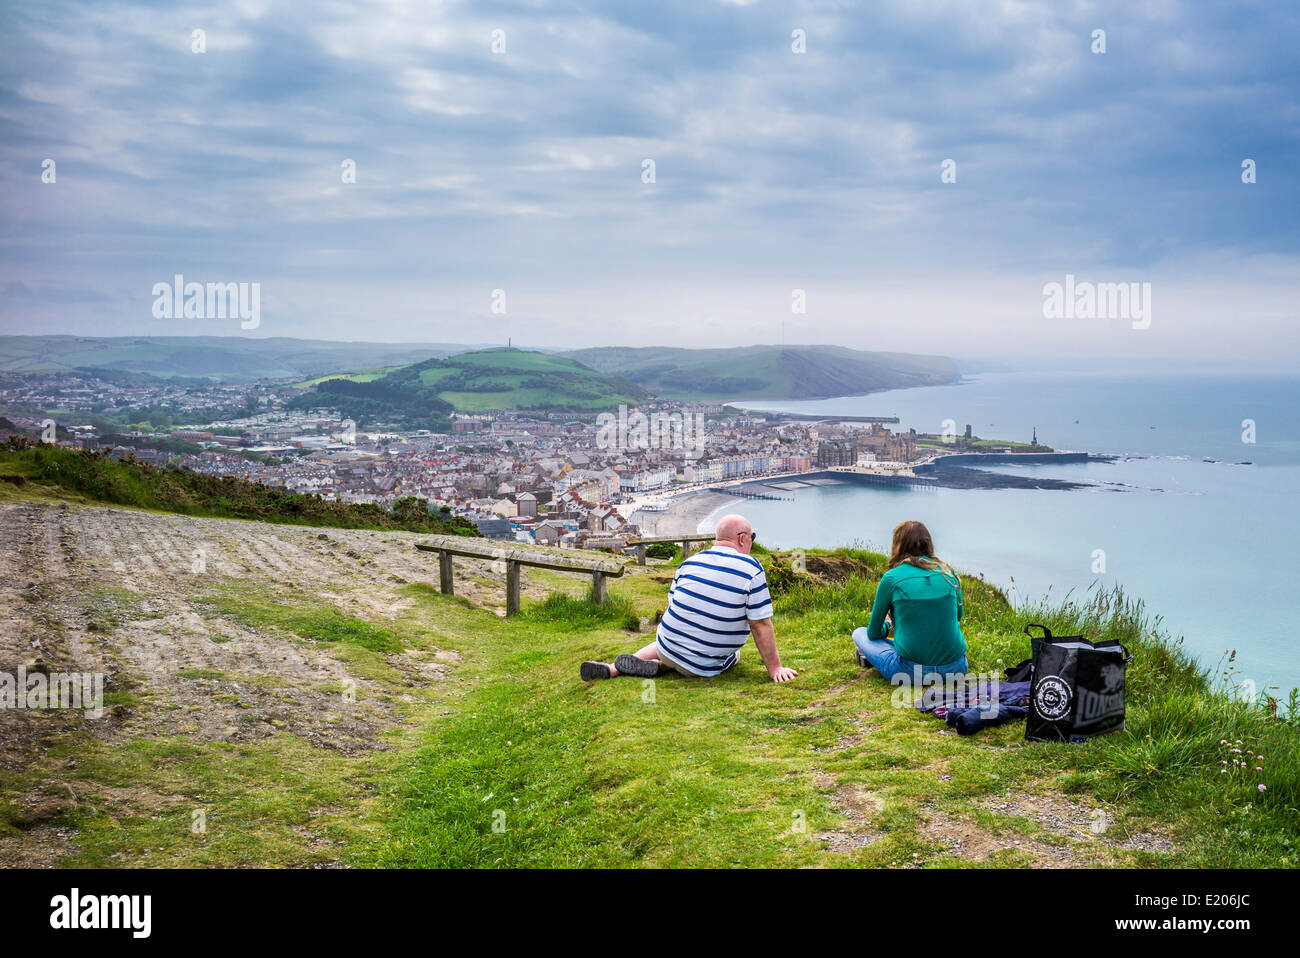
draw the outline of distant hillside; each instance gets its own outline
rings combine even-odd
[[[426,500],[413,497],[398,499],[390,510],[373,503],[343,503],[228,476],[211,476],[183,469],[159,468],[130,459],[114,460],[102,454],[14,438],[0,445],[0,483],[37,493],[74,494],[99,502],[198,516],[249,519],[275,523],[355,529],[399,530],[478,537],[477,528],[465,517],[449,515],[449,511],[430,512]]]
[[[652,395],[678,399],[821,398],[956,381],[959,373],[953,361],[944,357],[901,353],[868,352],[833,346],[752,346],[723,349],[598,347],[558,353],[517,349],[485,349],[454,343],[382,343],[226,336],[97,337],[53,336],[0,336],[0,372],[70,371],[90,367],[99,372],[235,382],[289,378],[303,385],[318,385],[331,376],[345,376],[360,383],[400,377],[388,385],[409,389],[401,371],[413,363],[476,355],[468,366],[431,364],[420,371],[434,370],[422,382],[457,409],[514,408],[592,409]]]
[[[471,412],[493,409],[531,409],[561,411],[605,410],[622,403],[634,404],[648,398],[648,393],[636,384],[597,372],[572,359],[551,354],[507,348],[497,348],[459,354],[446,359],[432,359],[409,365],[365,382],[349,378],[324,379],[312,391],[290,401],[293,408],[309,408],[328,403],[363,425],[374,423],[399,423],[419,428],[444,429],[447,416],[453,411]]]
[[[67,371],[84,366],[170,377],[195,377],[226,382],[243,382],[261,379],[308,379],[365,368],[391,367],[431,358],[439,358],[476,348],[468,345],[437,343],[381,343],[311,340],[280,337],[260,338],[230,336],[100,337],[52,336],[0,336],[0,371],[27,372]]]
[[[754,346],[718,349],[694,349],[663,347],[626,348],[610,347],[585,349],[563,354],[604,373],[623,377],[663,397],[679,399],[810,399],[852,395],[894,388],[943,384],[955,381],[959,375],[955,362],[945,357],[902,353],[868,352],[833,346]]]

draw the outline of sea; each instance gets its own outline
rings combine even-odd
[[[1033,437],[1059,451],[1083,451],[1115,456],[1114,461],[1043,465],[998,465],[985,468],[1079,481],[1088,486],[1074,490],[880,488],[850,485],[797,489],[791,501],[739,500],[714,512],[700,527],[708,530],[725,511],[741,511],[751,520],[761,544],[777,548],[863,546],[886,552],[892,528],[903,519],[922,520],[932,532],[939,555],[965,572],[982,575],[1005,589],[1013,602],[1086,596],[1087,590],[1117,584],[1144,603],[1161,628],[1205,666],[1243,691],[1283,697],[1300,680],[1300,376],[1223,374],[1037,373],[970,374],[958,384],[887,391],[860,396],[811,401],[735,400],[735,406],[826,415],[899,416],[901,428],[933,433],[971,428],[977,437],[1028,442]]]

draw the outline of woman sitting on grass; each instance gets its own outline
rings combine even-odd
[[[905,676],[918,689],[926,676],[967,673],[966,644],[959,625],[963,607],[960,579],[950,566],[934,557],[934,547],[930,533],[921,522],[905,520],[894,529],[888,569],[879,581],[868,626],[854,630],[855,660],[862,667],[874,666],[884,679],[894,681],[897,676]]]

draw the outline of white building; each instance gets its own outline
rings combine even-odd
[[[619,483],[619,492],[641,492],[669,485],[675,480],[675,471],[671,466],[661,468],[649,469],[629,475],[620,476]]]

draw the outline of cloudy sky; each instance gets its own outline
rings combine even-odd
[[[385,2],[148,4],[100,2],[5,4],[0,25],[0,330],[11,333],[212,334],[543,345],[733,345],[787,340],[1036,362],[1046,357],[1211,359],[1266,364],[1294,355],[1300,338],[1300,6],[1282,3],[875,0],[871,2]],[[188,281],[260,283],[261,327],[247,333],[229,319],[154,319],[152,287],[180,272]],[[1043,286],[1072,274],[1081,282],[1151,283],[1150,328],[1119,318],[1045,318]],[[1242,160],[1254,159],[1257,183],[1242,183]],[[805,290],[806,313],[791,312],[793,289]],[[491,312],[494,289],[505,290],[505,315]],[[355,161],[356,183],[343,183],[343,161]],[[944,161],[955,163],[956,182],[941,182]],[[1093,53],[1095,29],[1105,30],[1105,53]],[[44,160],[54,160],[55,182],[42,182]]]

